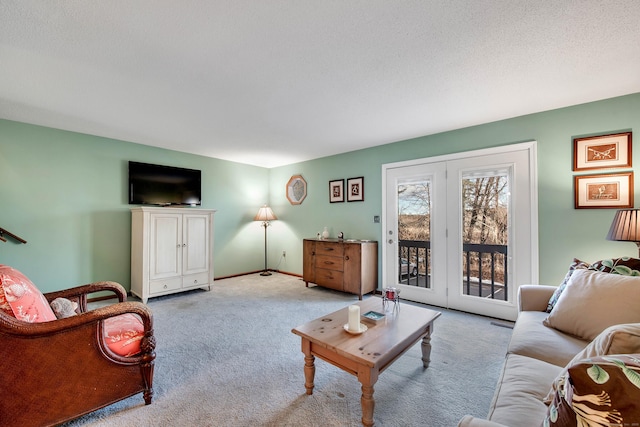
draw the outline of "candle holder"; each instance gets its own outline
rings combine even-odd
[[[395,312],[399,312],[400,308],[399,299],[400,290],[394,287],[383,288],[383,294],[382,298],[383,310],[387,312],[389,310]]]

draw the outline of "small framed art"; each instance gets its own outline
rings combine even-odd
[[[632,163],[631,151],[632,147],[632,132],[621,133],[581,138],[574,138],[574,158],[573,171],[613,168],[624,168],[631,167]]]
[[[344,202],[344,179],[340,179],[338,180],[333,180],[329,182],[329,197],[330,203]]]
[[[358,177],[354,178],[347,179],[347,201],[349,202],[360,201],[364,201],[364,177]]]
[[[622,208],[632,208],[634,204],[633,189],[633,172],[625,172],[627,173],[574,176],[575,204],[575,209],[613,208],[617,209]]]
[[[286,185],[286,196],[291,205],[297,205],[301,204],[307,195],[307,184],[305,179],[300,175],[293,175],[289,180]]]

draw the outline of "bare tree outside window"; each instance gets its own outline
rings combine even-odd
[[[507,172],[463,177],[462,183],[463,231],[463,273],[465,280],[465,294],[506,300],[506,250],[508,242],[508,209],[509,189]],[[431,203],[432,183],[428,180],[423,181],[398,184],[398,225],[400,282],[425,287],[430,287],[431,260],[430,253]],[[411,280],[412,270],[417,272],[415,280]],[[485,289],[483,282],[492,284]]]

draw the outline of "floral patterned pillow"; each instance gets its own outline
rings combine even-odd
[[[555,394],[542,425],[546,427],[555,426],[571,427],[578,426],[631,426],[640,424],[640,408],[638,404],[640,393],[640,354],[628,354],[597,357],[583,360],[570,367],[566,375],[560,380],[558,389]]]
[[[590,266],[589,269],[610,273],[631,276],[640,276],[640,259],[628,257],[620,257],[622,258],[608,259],[597,261]]]
[[[0,265],[0,286],[3,290],[5,300],[11,308],[14,317],[20,320],[32,323],[56,320],[56,317],[48,302],[44,296],[30,280],[19,271],[11,267],[4,265]]]

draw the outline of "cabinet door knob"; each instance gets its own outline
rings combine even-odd
[[[347,260],[349,260],[349,256],[345,256],[345,260],[349,261]]]

